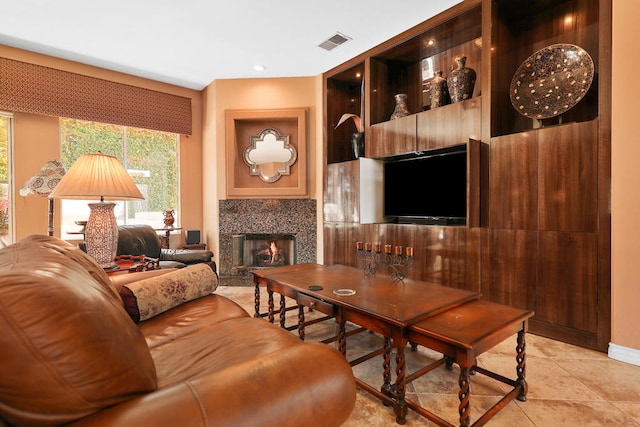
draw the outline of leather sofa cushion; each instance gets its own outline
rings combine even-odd
[[[150,351],[155,363],[158,376],[158,387],[163,388],[182,382],[220,372],[244,363],[251,363],[276,352],[303,344],[295,334],[282,334],[282,330],[273,324],[250,317],[230,319],[213,325],[202,324],[198,334],[183,334],[174,340],[165,342],[161,345],[157,345]]]
[[[13,425],[50,425],[68,423],[129,399],[133,396],[155,390],[157,386],[155,367],[145,340],[140,331],[125,312],[119,297],[101,268],[83,252],[63,241],[52,237],[38,236],[27,238],[0,251],[0,331],[0,348],[4,349],[0,366],[0,416]]]
[[[218,278],[213,266],[207,263],[193,265],[162,275],[133,282],[120,288],[119,293],[123,301],[125,309],[135,322],[146,320],[181,304],[212,293],[217,288]]]
[[[248,313],[234,302],[216,294],[212,294],[166,312],[139,325],[147,340],[156,367],[159,388],[162,388],[224,370],[244,362],[249,362],[281,350],[303,344],[296,334],[284,333],[280,328],[268,322],[250,317]]]
[[[172,341],[184,335],[199,334],[204,324],[213,326],[230,319],[250,317],[248,313],[236,303],[224,297],[215,294],[211,294],[186,304],[181,305],[150,319],[137,324],[147,342],[148,347],[152,350],[168,341]],[[180,325],[179,329],[174,325]]]

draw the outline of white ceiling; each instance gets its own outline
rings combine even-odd
[[[24,49],[190,88],[200,90],[216,79],[267,77],[293,77],[318,75],[375,46],[401,32],[460,2],[461,0],[229,0],[111,0],[100,3],[86,0],[0,0],[0,44]],[[351,40],[329,52],[317,46],[337,32],[350,36]],[[265,65],[266,71],[258,72],[253,69],[256,64]]]

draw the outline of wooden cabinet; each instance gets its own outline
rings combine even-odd
[[[597,233],[598,223],[597,207],[598,151],[597,137],[598,133],[598,119],[589,122],[577,123],[538,130],[538,163],[539,187],[538,191],[539,209],[539,229],[547,231],[571,231],[589,233]]]
[[[538,226],[538,167],[537,163],[538,153],[538,141],[535,133],[519,133],[491,139],[490,150],[490,172],[489,197],[490,201],[489,216],[489,226],[494,229],[537,230]]]
[[[326,181],[327,185],[324,194],[324,220],[328,222],[361,223],[360,224],[385,222],[383,210],[383,200],[382,161],[366,158],[360,158],[356,160],[331,164],[327,166]]]
[[[377,124],[368,128],[367,137],[368,144],[365,148],[365,154],[367,157],[380,158],[417,151],[416,136],[416,115],[410,115],[398,119]]]
[[[460,102],[444,106],[417,114],[417,150],[422,151],[454,145],[461,143],[470,139],[481,141],[481,97],[476,97]]]
[[[353,250],[356,240],[415,246],[416,264],[410,277],[482,292],[487,299],[537,312],[530,322],[530,331],[563,341],[605,351],[610,340],[611,311],[610,285],[611,221],[610,217],[611,153],[611,0],[464,0],[452,8],[325,73],[325,263],[358,264]],[[381,159],[403,153],[436,150],[469,142],[469,207],[466,227],[408,224],[362,223],[327,212],[327,207],[340,198],[337,193],[351,179],[335,173],[338,164],[353,159],[347,142],[354,128],[333,129],[343,112],[355,112],[365,119],[365,157]],[[560,43],[579,45],[593,58],[595,78],[586,95],[568,111],[548,119],[531,119],[521,114],[510,103],[511,78],[523,62],[538,50]],[[431,109],[428,87],[433,71],[442,70],[445,77],[452,71],[457,56],[467,56],[466,66],[476,70],[477,80],[472,99]],[[395,105],[394,94],[407,93],[410,116],[390,121]],[[420,185],[415,185],[415,197],[421,197]]]

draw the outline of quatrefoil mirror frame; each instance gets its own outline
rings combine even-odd
[[[289,135],[281,135],[277,129],[272,128],[262,129],[259,135],[251,136],[249,145],[244,150],[243,158],[245,162],[250,169],[250,174],[258,177],[263,181],[269,183],[276,182],[282,175],[290,175],[290,169],[297,159],[297,152],[294,146],[289,143]]]
[[[307,123],[309,110],[306,106],[297,108],[269,109],[235,109],[225,110],[226,174],[226,198],[304,198],[309,197],[307,182],[307,144],[308,134]],[[253,174],[245,159],[245,153],[254,136],[258,138],[268,129],[278,130],[279,135],[276,139],[288,135],[288,144],[297,151],[294,159],[287,155],[291,162],[289,166],[289,174],[281,173],[280,177],[269,182],[264,180],[258,175]],[[267,139],[273,138],[274,134],[266,133]],[[269,171],[266,176],[274,176]],[[263,162],[263,159],[253,163]],[[284,144],[279,145],[284,148]]]

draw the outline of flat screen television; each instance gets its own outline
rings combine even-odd
[[[384,215],[394,222],[407,223],[454,225],[465,225],[467,212],[467,144],[430,151],[388,158],[384,164]]]

